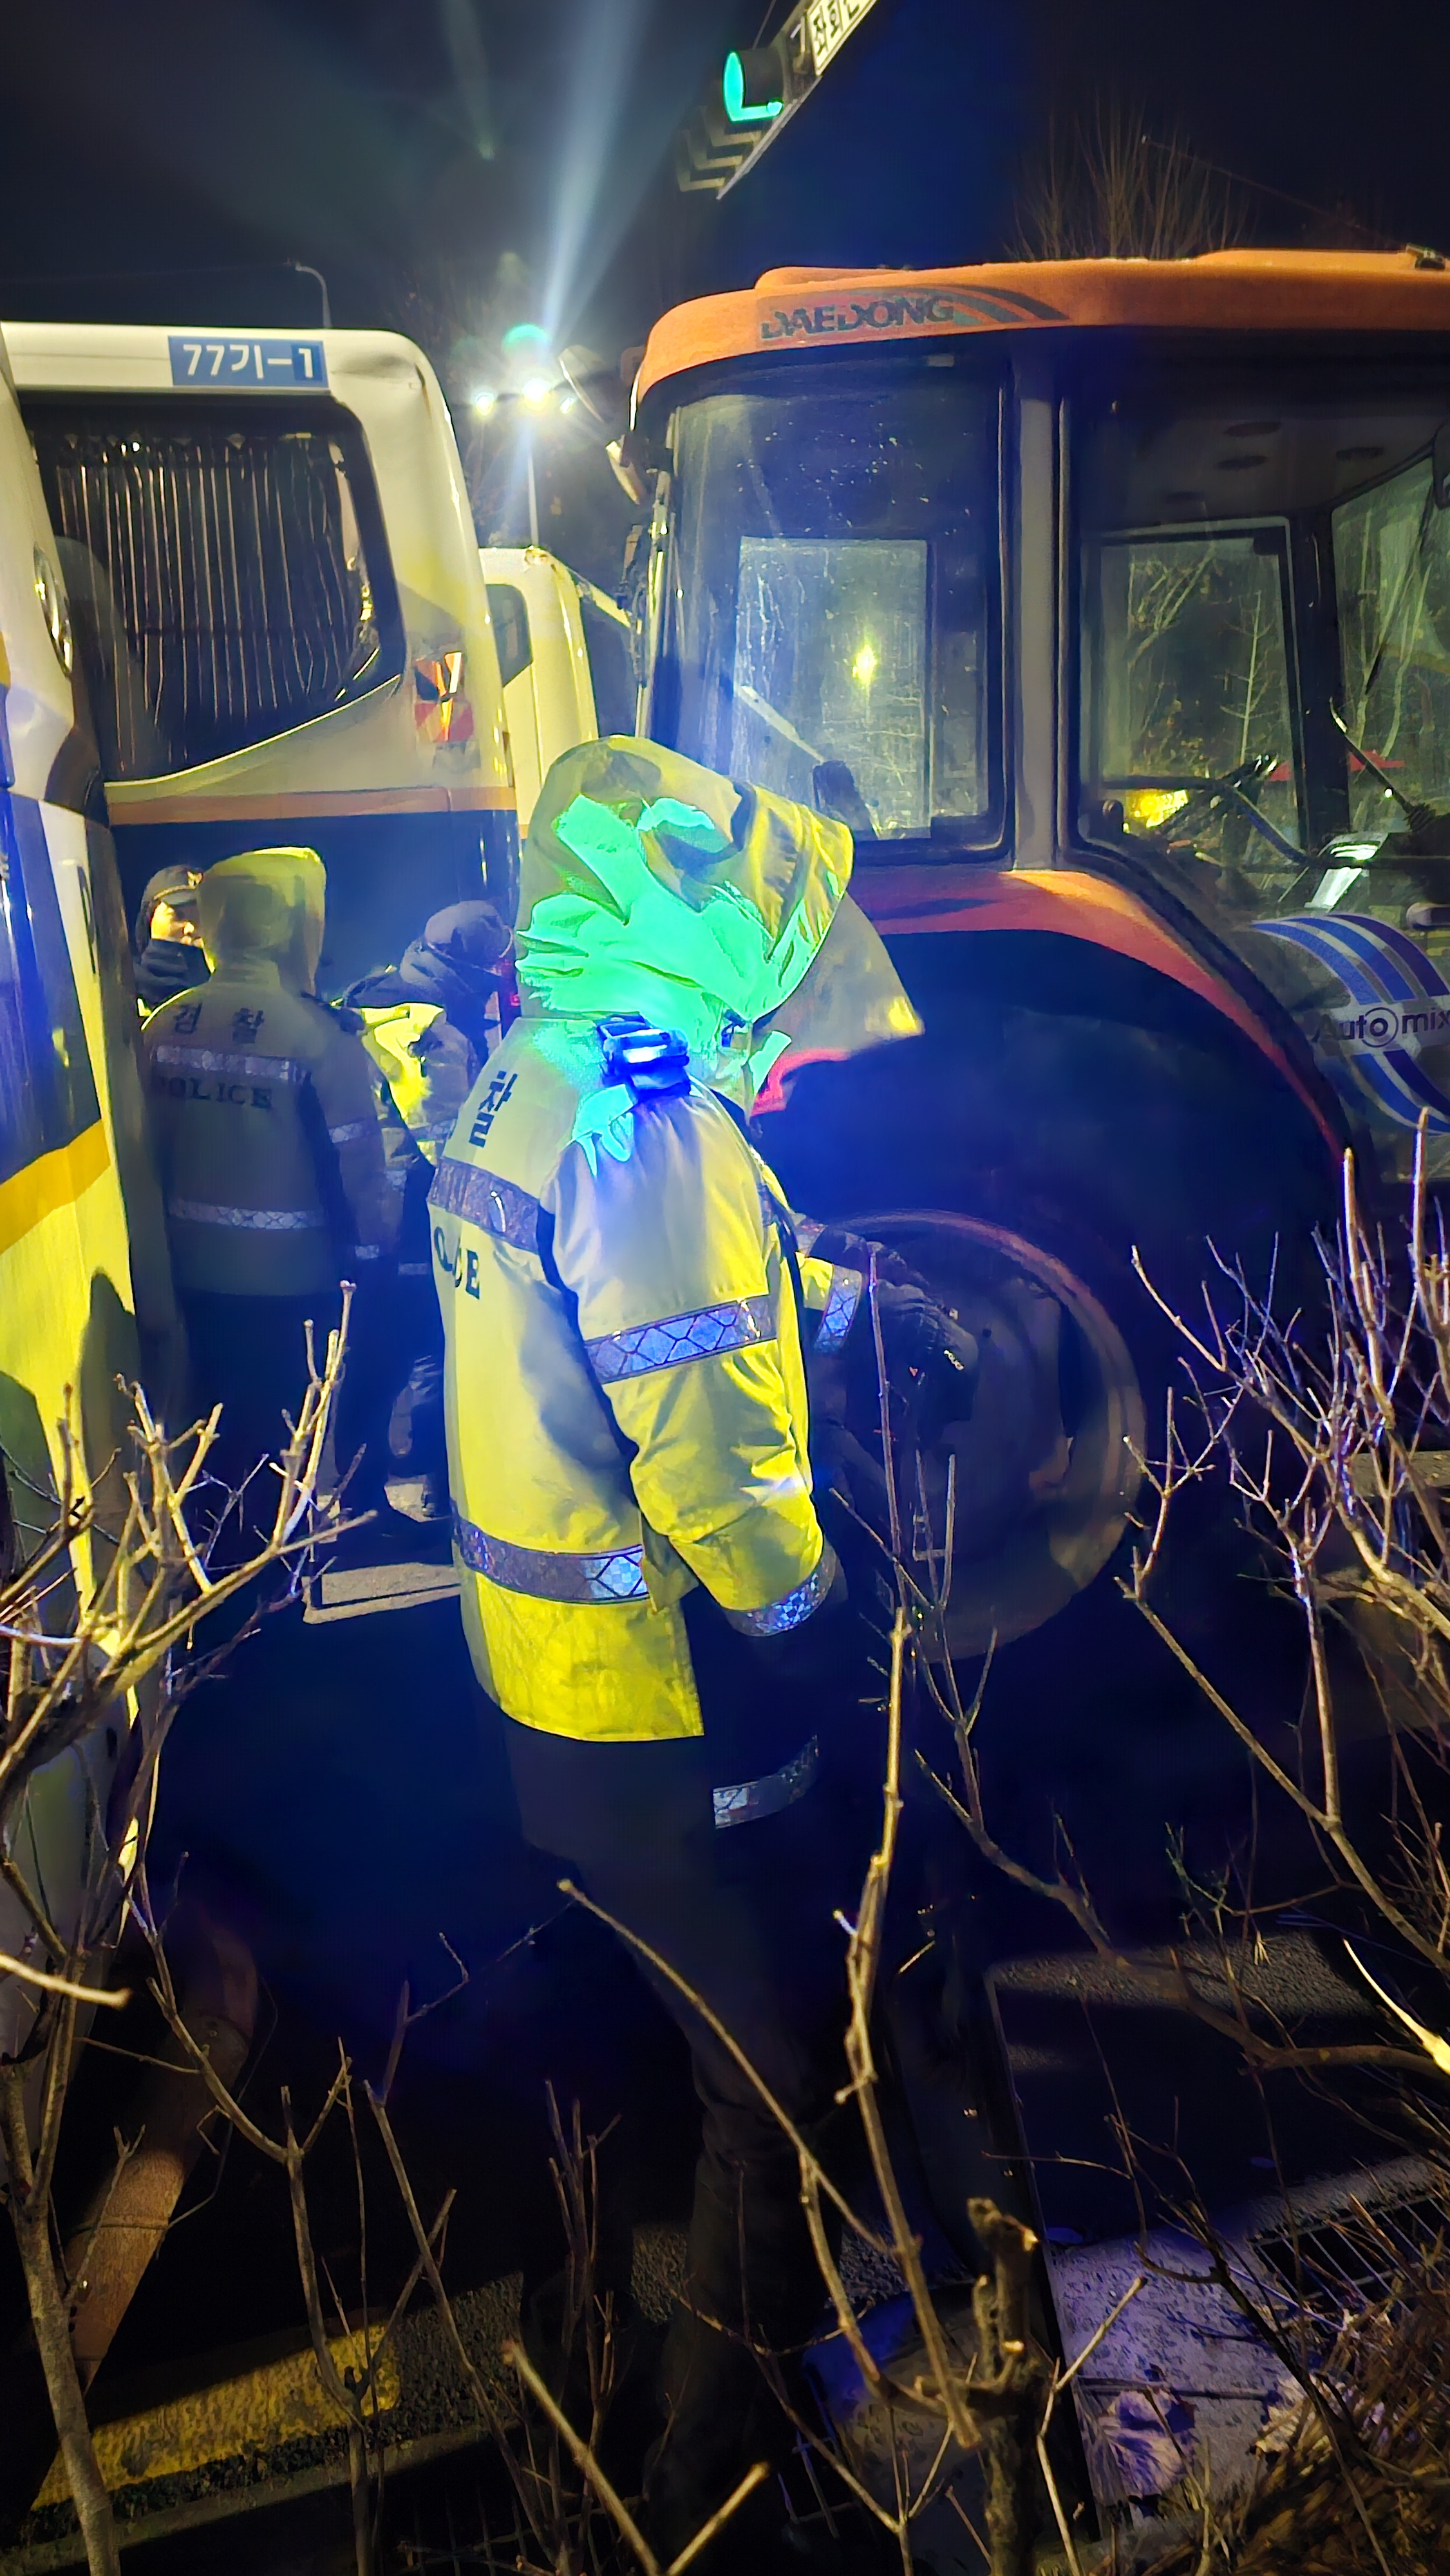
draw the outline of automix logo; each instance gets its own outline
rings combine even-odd
[[[1067,315],[1039,299],[1005,290],[973,290],[946,283],[883,292],[876,295],[834,294],[808,305],[788,306],[774,298],[757,298],[757,341],[762,348],[786,343],[811,344],[826,339],[864,341],[884,337],[906,337],[960,332],[1010,324],[1064,322]]]
[[[1438,1052],[1450,1046],[1450,988],[1437,962],[1404,929],[1369,915],[1310,912],[1257,922],[1255,929],[1290,944],[1336,976],[1348,1004],[1313,1014],[1312,1035],[1323,1070],[1341,1089],[1349,1085],[1358,1104],[1366,1094],[1395,1124],[1413,1128],[1426,1115],[1433,1134],[1450,1134],[1450,1094],[1439,1077]]]
[[[1330,1014],[1323,1023],[1322,1036],[1338,1044],[1341,1051],[1353,1054],[1372,1054],[1398,1049],[1414,1054],[1428,1045],[1450,1045],[1450,1009],[1427,1001],[1412,1005],[1378,1001],[1349,1015]]]

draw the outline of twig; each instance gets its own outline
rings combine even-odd
[[[1147,2276],[1140,2272],[1098,2325],[1071,2365],[1065,2370],[1053,2370],[1043,2415],[1036,2437],[1036,2450],[1041,2473],[1068,2564],[1069,2576],[1083,2576],[1082,2567],[1049,2457],[1048,2436],[1057,2400],[1108,2336],[1126,2309],[1145,2286]]]
[[[81,2002],[116,2009],[123,2009],[131,2001],[131,1990],[103,1988],[81,1983],[40,1970],[22,1959],[0,1951],[0,1975],[12,1975],[43,1990]]]
[[[876,2251],[887,2254],[896,2250],[864,2224],[832,2182],[795,2125],[737,2041],[701,1995],[656,1950],[587,1895],[576,1883],[564,1877],[557,1882],[562,1893],[601,1921],[660,1974],[683,1996],[741,2068],[822,2190],[856,2233]]]
[[[26,2286],[30,2315],[70,2491],[82,2533],[90,2576],[120,2576],[120,2556],[112,2511],[90,2431],[51,2239],[48,2195],[35,2168],[27,2132],[23,2070],[16,2064],[0,2064],[0,2133],[10,2177],[10,2212]]]
[[[479,2419],[492,2433],[498,2430],[497,2412],[462,2338],[452,2306],[445,2289],[428,2232],[424,2230],[416,2200],[388,2116],[386,2105],[369,2084],[365,2088],[414,2237],[421,2268],[433,2291],[444,2326],[472,2394]]]

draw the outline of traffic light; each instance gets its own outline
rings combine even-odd
[[[706,96],[678,137],[676,163],[680,188],[724,195],[776,137],[873,5],[876,0],[798,0],[781,31],[770,43],[730,51]]]
[[[722,76],[722,97],[726,120],[734,127],[771,121],[782,112],[787,77],[775,46],[733,51],[727,56]]]
[[[681,189],[722,194],[757,156],[814,81],[804,15],[798,12],[781,35],[767,45],[731,51],[677,142],[677,176]]]

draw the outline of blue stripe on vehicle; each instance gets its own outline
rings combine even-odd
[[[1397,1011],[1405,1002],[1450,1008],[1450,986],[1433,960],[1404,932],[1371,916],[1310,913],[1257,922],[1255,928],[1295,946],[1332,971],[1357,1005],[1387,1004]],[[1433,1132],[1450,1132],[1450,1096],[1405,1048],[1387,1044],[1383,1049],[1358,1051],[1340,1060],[1395,1122],[1415,1127],[1424,1111]]]

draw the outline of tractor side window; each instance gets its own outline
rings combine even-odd
[[[672,553],[665,634],[652,685],[652,728],[696,759],[842,820],[880,857],[906,843],[993,847],[1002,833],[1000,590],[997,519],[998,388],[937,355],[934,371],[890,380],[795,367],[775,390],[717,394],[687,405],[676,418]]]
[[[168,407],[164,413],[91,398],[31,405],[28,417],[59,548],[105,776],[113,781],[163,776],[213,761],[290,731],[391,680],[402,667],[403,640],[391,570],[361,436],[344,417],[262,406]]]
[[[1450,802],[1450,512],[1438,505],[1435,463],[1427,456],[1408,470],[1344,502],[1334,513],[1333,542],[1346,730],[1409,801],[1444,809]],[[1349,788],[1351,828],[1377,843],[1388,829],[1403,828],[1404,814],[1389,786],[1362,762],[1351,757]]]
[[[1086,768],[1095,798],[1118,805],[1126,828],[1135,835],[1189,833],[1201,857],[1257,875],[1296,864],[1299,824],[1289,673],[1282,532],[1270,528],[1145,535],[1097,542],[1090,560]]]
[[[1410,906],[1441,900],[1442,849],[1450,850],[1450,407],[1443,356],[1270,351],[1232,362],[1106,345],[1082,359],[1072,406],[1071,496],[1078,527],[1079,828],[1085,841],[1161,878],[1217,922],[1246,929],[1268,917],[1320,911],[1371,913],[1402,927]]]
[[[0,1184],[72,1140],[97,1121],[100,1113],[79,1004],[43,830],[34,806],[15,806],[0,789]]]

